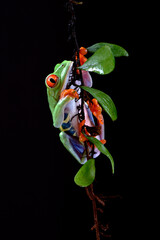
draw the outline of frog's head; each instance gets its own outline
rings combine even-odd
[[[56,65],[54,69],[54,72],[48,75],[45,80],[45,84],[46,84],[49,95],[51,96],[58,102],[60,94],[66,87],[68,82],[70,73],[72,69],[73,63],[72,61],[66,61],[66,60],[61,63]]]

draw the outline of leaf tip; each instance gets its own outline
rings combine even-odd
[[[114,121],[116,121],[118,117],[116,113],[116,117],[115,115],[114,118],[111,119]]]
[[[123,56],[129,57],[129,53],[125,50],[125,55]]]
[[[77,173],[74,178],[74,182],[77,183],[75,184],[81,187],[86,187],[88,186],[94,181],[95,177],[95,170],[96,172],[95,165],[95,159],[91,159],[89,160],[81,167]]]

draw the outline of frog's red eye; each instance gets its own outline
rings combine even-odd
[[[49,87],[53,88],[56,84],[58,80],[59,79],[57,75],[51,74],[47,77],[46,82],[46,83]]]

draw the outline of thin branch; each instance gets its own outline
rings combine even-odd
[[[94,225],[91,229],[91,230],[95,229],[96,231],[96,239],[99,240],[100,240],[100,232],[99,228],[98,215],[97,213],[98,209],[96,203],[96,196],[93,191],[93,184],[91,184],[91,185],[85,188],[88,196],[89,198],[92,202],[93,211],[94,219]]]
[[[94,219],[96,234],[96,239],[99,240],[100,240],[99,224],[98,221],[97,208],[95,198],[92,200],[93,211],[94,215]]]
[[[71,19],[69,23],[69,30],[71,31],[70,35],[70,39],[72,38],[74,42],[75,49],[74,51],[74,55],[73,76],[70,83],[71,84],[75,83],[76,80],[79,80],[81,82],[81,86],[85,85],[84,84],[81,70],[80,70],[78,75],[76,71],[78,66],[80,66],[79,53],[79,46],[76,34],[76,18],[74,9],[74,5],[80,5],[83,3],[72,0],[69,0],[68,4],[68,11],[69,11],[71,15]],[[99,208],[97,208],[97,203],[102,204],[100,205],[105,206],[105,203],[101,198],[94,194],[93,188],[93,184],[91,184],[91,185],[85,188],[86,192],[87,195],[92,202],[94,221],[94,225],[91,229],[91,230],[95,229],[96,233],[96,240],[100,240],[100,225],[98,219],[98,211],[104,212],[103,211],[103,210]],[[84,120],[85,120],[84,107],[84,103],[86,96],[85,92],[82,88],[81,91],[81,95],[80,93],[81,99],[81,104],[77,107],[78,113],[78,117],[80,122]],[[90,154],[86,140],[84,143],[87,159],[93,158],[94,152],[94,144],[90,144],[92,148]],[[103,227],[102,230],[106,229],[107,228]]]
[[[93,193],[94,196],[97,201],[103,206],[105,206],[105,202],[98,197],[98,196]]]
[[[90,200],[92,201],[93,198],[90,193],[89,188],[90,187],[85,187],[86,192]]]

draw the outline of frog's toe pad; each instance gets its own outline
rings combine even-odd
[[[66,97],[64,96],[68,96],[79,99],[79,96],[76,90],[72,89],[66,89],[62,91],[60,95],[60,99]]]

